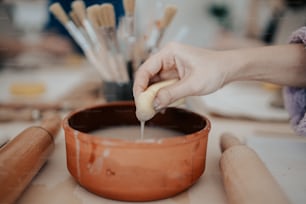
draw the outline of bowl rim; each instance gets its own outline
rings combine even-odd
[[[89,109],[93,109],[102,107],[113,106],[117,106],[121,105],[123,106],[132,105],[136,104],[132,101],[116,101],[114,102],[97,104],[84,107],[75,110],[67,114],[64,118],[62,122],[62,126],[64,131],[66,143],[69,136],[68,132],[73,133],[71,136],[74,135],[82,142],[88,142],[89,137],[92,143],[99,145],[105,145],[115,147],[121,147],[121,148],[134,146],[146,148],[149,147],[158,147],[173,146],[180,145],[193,142],[198,140],[204,137],[208,137],[209,133],[211,129],[211,122],[207,117],[189,110],[181,108],[175,107],[168,107],[169,109],[173,109],[182,110],[189,113],[197,115],[203,119],[206,123],[205,127],[199,130],[192,133],[181,136],[174,136],[170,138],[165,138],[157,140],[149,140],[151,139],[143,140],[127,140],[116,138],[111,138],[100,136],[95,135],[80,131],[73,128],[69,125],[69,119],[76,114]]]

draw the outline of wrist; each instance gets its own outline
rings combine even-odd
[[[270,81],[271,76],[275,76],[275,58],[270,54],[275,52],[268,47],[256,47],[258,48],[238,49],[229,51],[229,55],[231,62],[227,63],[231,66],[231,71],[230,82],[235,81]]]
[[[273,83],[281,85],[296,86],[306,86],[305,76],[306,74],[306,60],[305,55],[306,53],[303,44],[290,44],[288,45],[281,45],[269,46],[253,48],[228,51],[227,56],[230,60],[225,61],[230,70],[228,73],[230,73],[228,78],[229,82],[234,81],[250,80],[255,81],[259,81]]]
[[[250,63],[250,59],[247,57],[243,56],[242,52],[238,49],[236,50],[232,50],[224,51],[225,61],[224,65],[225,80],[225,84],[231,83],[231,82],[235,81],[250,80],[250,74],[249,74],[247,69],[248,69]]]

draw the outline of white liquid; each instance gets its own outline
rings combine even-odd
[[[140,139],[143,140],[144,138],[144,133],[145,121],[142,121],[140,122],[141,126],[140,131],[141,129],[140,135],[141,135]]]
[[[104,129],[100,129],[95,131],[93,131],[89,134],[111,138],[122,139],[131,141],[140,140],[138,139],[147,140],[156,140],[178,136],[180,136],[184,135],[183,133],[176,131],[175,131],[168,129],[163,128],[146,126],[145,131],[142,129],[141,131],[143,135],[139,135],[139,126],[118,126],[116,127],[112,127]],[[144,128],[144,122],[143,124],[143,128]]]

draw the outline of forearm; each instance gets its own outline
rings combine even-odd
[[[229,80],[227,81],[246,80],[254,80],[275,83],[275,84],[291,86],[296,87],[306,87],[306,51],[303,44],[291,44],[287,45],[284,45],[254,48],[239,50],[228,51],[230,56],[232,56],[232,58],[234,66],[228,76]]]

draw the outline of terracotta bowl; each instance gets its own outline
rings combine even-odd
[[[89,132],[95,130],[113,126],[140,125],[135,115],[135,105],[131,102],[115,102],[111,103],[92,107],[77,111],[70,114],[64,119],[63,125],[65,133],[67,164],[69,170],[71,174],[81,186],[94,193],[110,199],[129,201],[148,201],[161,199],[170,197],[185,190],[194,184],[204,172],[205,165],[208,134],[210,130],[210,123],[208,119],[195,113],[183,109],[175,108],[168,108],[164,113],[156,115],[152,120],[148,121],[146,125],[173,129],[183,133],[183,136],[162,139],[157,142],[131,141],[90,135]]]

